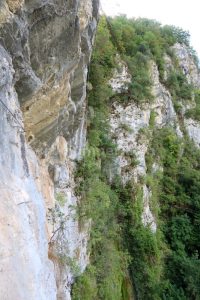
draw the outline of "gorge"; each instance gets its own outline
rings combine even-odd
[[[128,19],[124,16],[113,18],[99,16],[99,0],[2,0],[0,6],[0,129],[1,133],[0,152],[0,185],[1,189],[0,216],[0,300],[69,300],[196,299],[200,297],[199,251],[200,193],[200,75],[197,56],[190,46],[188,33],[173,26],[162,26],[154,20],[140,19]]]

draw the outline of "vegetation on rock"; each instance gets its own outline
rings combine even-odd
[[[128,66],[132,79],[128,89],[115,98],[124,103],[134,102],[138,105],[144,102],[153,101],[151,90],[152,85],[149,72],[149,61],[154,60],[158,66],[160,74],[160,79],[171,92],[177,110],[182,101],[192,101],[194,93],[198,109],[188,111],[187,116],[199,120],[199,92],[194,90],[176,64],[166,80],[164,75],[165,67],[164,56],[167,52],[174,60],[174,55],[170,47],[177,43],[182,43],[189,47],[189,34],[180,29],[170,26],[162,26],[155,21],[145,19],[129,20],[122,16],[107,21],[103,16],[100,21],[90,71],[89,80],[93,87],[88,96],[89,115],[88,120],[88,143],[83,160],[79,164],[77,171],[77,193],[80,197],[79,213],[80,223],[82,218],[91,219],[91,236],[89,248],[90,254],[90,265],[82,276],[78,277],[73,289],[73,300],[101,300],[158,299],[200,299],[200,261],[199,257],[200,245],[199,227],[200,219],[200,152],[186,135],[181,140],[177,135],[174,129],[167,127],[160,129],[154,127],[155,113],[151,113],[149,128],[151,132],[148,152],[146,156],[147,170],[147,177],[143,180],[152,190],[152,204],[156,214],[158,229],[156,233],[151,232],[150,228],[143,225],[141,220],[143,200],[142,182],[136,183],[130,181],[124,185],[117,174],[110,174],[118,153],[117,147],[111,138],[109,122],[109,115],[113,94],[108,82],[115,66],[115,57],[118,52]],[[163,171],[153,171],[154,162],[160,163]],[[137,165],[137,160],[133,152],[132,157],[132,169]]]

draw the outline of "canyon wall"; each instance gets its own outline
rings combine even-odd
[[[0,247],[1,270],[0,275],[0,296],[1,300],[70,299],[71,285],[76,275],[83,272],[88,262],[87,245],[89,223],[80,229],[76,213],[77,198],[74,191],[74,176],[75,162],[79,160],[86,141],[86,85],[88,69],[98,17],[98,0],[65,1],[61,0],[17,1],[1,1],[0,8],[0,105],[1,119],[0,123],[1,137],[0,147],[1,151],[0,159],[1,213],[0,222],[1,226]]]

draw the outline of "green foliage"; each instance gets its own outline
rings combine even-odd
[[[159,299],[156,295],[156,288],[159,283],[160,277],[162,273],[162,251],[161,253],[162,245],[162,239],[159,230],[155,235],[151,232],[150,228],[146,227],[142,224],[141,217],[143,206],[143,198],[142,185],[135,186],[130,182],[123,188],[118,185],[117,189],[118,191],[119,199],[121,199],[120,214],[121,225],[123,230],[124,242],[129,252],[131,259],[129,266],[129,268],[131,275],[132,283],[134,287],[137,299]]]
[[[120,227],[117,220],[119,199],[116,193],[108,183],[103,171],[101,161],[102,153],[97,150],[88,149],[85,154],[84,160],[79,165],[77,173],[78,190],[77,191],[81,197],[79,212],[80,221],[84,218],[93,220],[90,235],[90,245],[92,272],[90,268],[82,275],[76,283],[73,290],[73,299],[105,299],[109,300],[122,299],[122,284],[127,271],[127,262],[128,258],[127,253],[121,250],[122,246],[121,242]]]
[[[121,129],[130,133],[134,132],[133,131],[131,127],[127,124],[125,123],[121,123],[120,126]]]
[[[59,256],[59,263],[64,266],[67,265],[70,269],[70,270],[74,277],[80,276],[80,269],[78,265],[77,264],[76,259],[74,259],[70,257],[63,253]]]
[[[62,193],[57,193],[55,197],[57,202],[62,206],[64,206],[66,202],[65,195]]]
[[[92,59],[92,63],[99,64],[104,67],[104,72],[109,72],[105,75],[108,75],[110,71],[111,68],[114,67],[114,55],[116,52],[112,43],[110,39],[110,34],[105,17],[101,17],[98,27],[98,33],[96,39],[95,51],[94,51]]]
[[[153,129],[155,124],[156,112],[155,111],[151,111],[150,115],[149,126],[152,130]]]
[[[117,217],[118,213],[118,204],[119,200],[117,195],[110,185],[107,174],[108,169],[116,154],[116,146],[112,141],[109,134],[110,130],[108,121],[109,109],[108,105],[110,96],[112,96],[111,90],[108,85],[108,80],[112,73],[113,62],[112,59],[115,55],[115,51],[110,40],[110,34],[107,29],[105,19],[102,18],[99,25],[95,50],[93,54],[90,72],[90,81],[93,87],[89,94],[88,101],[91,113],[88,120],[88,145],[83,159],[78,165],[76,177],[77,187],[77,193],[81,198],[78,210],[80,224],[86,219],[91,219],[92,222],[91,227],[89,248],[91,255],[90,257],[91,265],[81,277],[77,281],[73,289],[73,299],[83,299],[122,300],[122,286],[127,273],[128,255],[122,249],[120,230]]]
[[[198,90],[196,90],[194,96],[195,97],[194,100],[195,98],[196,107],[191,109],[187,111],[185,115],[187,119],[188,118],[191,118],[195,120],[200,121],[200,91]]]
[[[92,266],[88,267],[85,273],[81,276],[79,278],[74,286],[73,291],[73,299],[78,300],[95,300],[105,300],[103,299],[112,300],[126,300],[123,298],[122,289],[123,279],[126,273],[127,264],[127,260],[124,253],[120,252],[110,239],[109,240],[105,239],[103,243],[100,244],[101,248],[97,248],[95,252],[92,256]]]
[[[190,42],[190,35],[188,31],[184,31],[182,28],[176,27],[172,25],[167,25],[162,28],[162,34],[168,44],[169,45],[173,45],[176,43],[184,44],[187,46],[189,46]]]
[[[93,57],[94,65],[93,64],[94,71],[91,76],[95,80],[100,76],[105,77],[110,75],[111,70],[115,65],[115,55],[117,50],[126,62],[132,76],[132,80],[127,91],[124,91],[121,96],[121,101],[134,101],[138,103],[152,101],[153,99],[151,88],[152,88],[152,84],[149,72],[149,64],[152,59],[157,63],[161,80],[164,81],[164,54],[167,53],[174,59],[174,55],[170,47],[178,42],[187,45],[189,48],[189,33],[181,29],[174,26],[162,26],[154,20],[142,19],[128,19],[124,16],[119,16],[107,22],[105,18],[101,18],[96,41],[96,46]],[[192,88],[186,81],[184,75],[180,72],[173,71],[170,75],[166,84],[170,89],[176,102],[180,99],[191,99]],[[102,94],[102,98],[106,99],[105,92],[108,96],[107,86],[106,91],[104,88],[97,93]]]
[[[148,62],[153,59],[157,63],[161,80],[164,78],[164,62],[163,55],[167,52],[173,56],[171,52],[170,47],[176,43],[181,43],[189,46],[189,33],[181,29],[174,26],[161,26],[156,20],[142,19],[128,19],[124,16],[120,16],[110,20],[110,30],[112,34],[112,39],[113,43],[127,62],[133,78],[130,91],[129,91],[134,100],[138,102],[152,100],[151,89],[151,81],[148,72]]]
[[[79,277],[73,287],[73,295],[72,295],[74,300],[92,300],[97,299],[97,290],[98,292],[96,281],[95,270],[93,270],[93,267],[89,267],[84,273],[83,275]]]
[[[136,104],[154,100],[151,93],[152,84],[149,72],[149,63],[153,60],[157,63],[160,74],[160,78],[164,83],[164,54],[168,53],[175,62],[174,53],[169,48],[177,42],[189,45],[189,36],[187,32],[173,26],[162,26],[154,20],[140,19],[133,19],[129,20],[123,16],[108,20],[101,18],[98,31],[90,69],[89,80],[92,86],[88,96],[89,113],[88,120],[88,133],[87,148],[82,161],[78,163],[76,178],[77,188],[76,192],[80,200],[78,211],[80,224],[86,220],[91,219],[91,237],[89,247],[91,263],[84,274],[79,277],[73,287],[73,300],[127,300],[133,298],[132,285],[138,300],[200,299],[199,253],[200,249],[199,225],[200,221],[200,152],[187,139],[184,145],[171,128],[154,129],[156,113],[151,111],[149,128],[141,129],[138,135],[138,142],[143,144],[143,138],[150,134],[151,141],[146,159],[148,170],[148,176],[140,179],[137,185],[131,182],[124,186],[119,178],[112,173],[112,183],[110,177],[113,163],[116,159],[117,149],[110,137],[111,133],[109,123],[110,104],[113,94],[108,82],[113,73],[115,66],[115,56],[118,51],[127,64],[133,78],[127,90],[117,97],[126,104],[133,100]],[[187,83],[186,79],[175,63],[175,70],[170,73],[165,83],[172,95],[177,110],[181,108],[181,100],[191,100],[193,96],[193,87]],[[143,205],[143,183],[152,191],[151,208],[157,219],[158,229],[154,235],[148,227],[144,227],[141,220]],[[197,109],[186,112],[188,116],[199,118],[198,107],[200,99],[198,90],[195,95]],[[134,168],[138,164],[135,153],[127,153],[127,158],[130,162],[130,167]],[[163,169],[163,173],[153,170],[153,165],[156,161]],[[131,132],[130,128],[125,124],[120,124],[124,131]]]
[[[110,28],[112,35],[112,39],[113,43],[121,54],[124,60],[127,62],[129,70],[132,76],[132,81],[127,92],[127,99],[132,99],[137,102],[151,101],[153,98],[151,92],[151,85],[152,85],[149,72],[148,60],[151,55],[150,46],[148,42],[150,38],[147,32],[145,38],[140,29],[143,27],[143,23],[139,24],[138,22],[133,20],[129,20],[122,16],[121,16],[114,19],[110,20]],[[148,33],[151,35],[151,32]],[[145,30],[147,31],[147,27]],[[117,43],[115,42],[117,39]]]
[[[177,70],[175,71],[171,71],[171,72],[168,77],[166,82],[165,83],[166,87],[168,88],[172,96],[175,107],[178,113],[181,107],[180,104],[180,100],[191,101],[193,97],[193,90],[194,90],[192,85],[187,83],[187,79],[186,79],[185,75],[183,75],[182,71]]]
[[[199,264],[200,266],[199,253],[200,248],[198,227],[200,220],[200,170],[199,157],[200,151],[187,139],[183,146],[171,129],[164,129],[154,132],[153,143],[150,147],[150,154],[155,160],[158,156],[162,162],[164,167],[164,172],[163,176],[160,180],[160,192],[159,201],[161,205],[161,210],[160,217],[162,221],[161,226],[165,239],[166,244],[170,250],[165,258],[164,270],[164,274],[159,291],[161,299],[200,299],[200,291],[199,287],[200,279]]]
[[[137,166],[139,162],[135,153],[133,152],[129,152],[128,155],[130,159],[131,163],[130,164],[132,168],[136,167]]]

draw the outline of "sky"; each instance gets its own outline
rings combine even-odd
[[[129,17],[133,17],[137,18],[140,17],[154,19],[158,21],[162,24],[174,25],[180,27],[185,30],[190,32],[191,38],[190,40],[193,47],[197,52],[199,59],[200,57],[200,0],[101,0],[101,5],[103,10],[106,14],[111,16],[119,14],[125,14]]]

